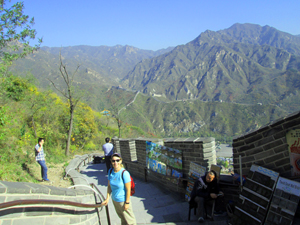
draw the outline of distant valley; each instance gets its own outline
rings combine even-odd
[[[112,108],[111,99],[121,100],[118,104],[119,109],[124,108],[121,112],[123,120],[158,136],[205,136],[230,137],[251,131],[271,121],[300,109],[299,93],[300,89],[300,37],[279,31],[272,27],[249,24],[235,24],[231,27],[217,32],[207,30],[187,44],[156,51],[143,50],[130,46],[74,46],[59,48],[43,47],[38,51],[24,59],[20,59],[11,67],[11,71],[22,76],[31,73],[39,82],[41,88],[51,88],[49,78],[59,85],[63,85],[58,70],[60,52],[70,71],[74,71],[77,65],[81,66],[75,78],[78,86],[86,91],[85,101],[95,109],[99,111]]]

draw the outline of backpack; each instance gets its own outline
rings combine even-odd
[[[102,163],[102,158],[98,156],[95,156],[93,160],[93,163],[96,164]]]
[[[131,196],[135,194],[135,184],[132,177],[131,176],[130,174],[131,184],[131,193],[130,194]],[[121,176],[124,183],[124,180],[123,175],[126,170],[125,169],[122,171],[122,175]],[[109,176],[111,174],[112,168],[109,170]]]

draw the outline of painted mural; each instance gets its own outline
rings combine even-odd
[[[289,148],[290,156],[290,161],[292,168],[291,172],[292,172],[291,176],[299,176],[300,174],[300,129],[295,129],[288,132],[287,131],[286,137]]]
[[[191,192],[192,192],[194,185],[195,180],[196,180],[205,175],[206,171],[206,168],[193,162],[190,162],[189,177],[189,178],[186,190],[185,199],[186,201],[190,201]]]
[[[152,142],[147,141],[146,144],[146,164],[147,168],[151,170],[164,175],[173,177],[177,180],[176,178],[182,177],[182,151],[164,146],[159,145]]]

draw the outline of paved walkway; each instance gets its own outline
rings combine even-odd
[[[136,193],[131,198],[134,213],[136,218],[137,224],[176,224],[180,225],[189,224],[200,224],[197,222],[197,218],[192,212],[191,221],[188,221],[188,203],[184,201],[183,197],[179,197],[178,195],[172,194],[158,187],[155,183],[147,182],[141,180],[133,177],[136,185]],[[81,170],[81,174],[84,174],[89,182],[96,184],[99,189],[106,198],[107,188],[107,181],[106,168],[105,164],[89,164]],[[110,199],[109,208],[109,212],[112,225],[120,224],[120,220],[118,217]],[[206,220],[203,224],[208,225],[226,225],[228,217],[215,217],[215,221]],[[106,217],[105,208],[103,207],[100,213],[101,224],[108,224]]]

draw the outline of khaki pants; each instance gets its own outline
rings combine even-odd
[[[125,202],[116,202],[112,200],[113,203],[115,208],[116,212],[121,220],[121,224],[124,225],[136,225],[136,220],[134,214],[133,215],[132,205],[130,202],[129,207],[127,211],[124,210],[124,206]]]

